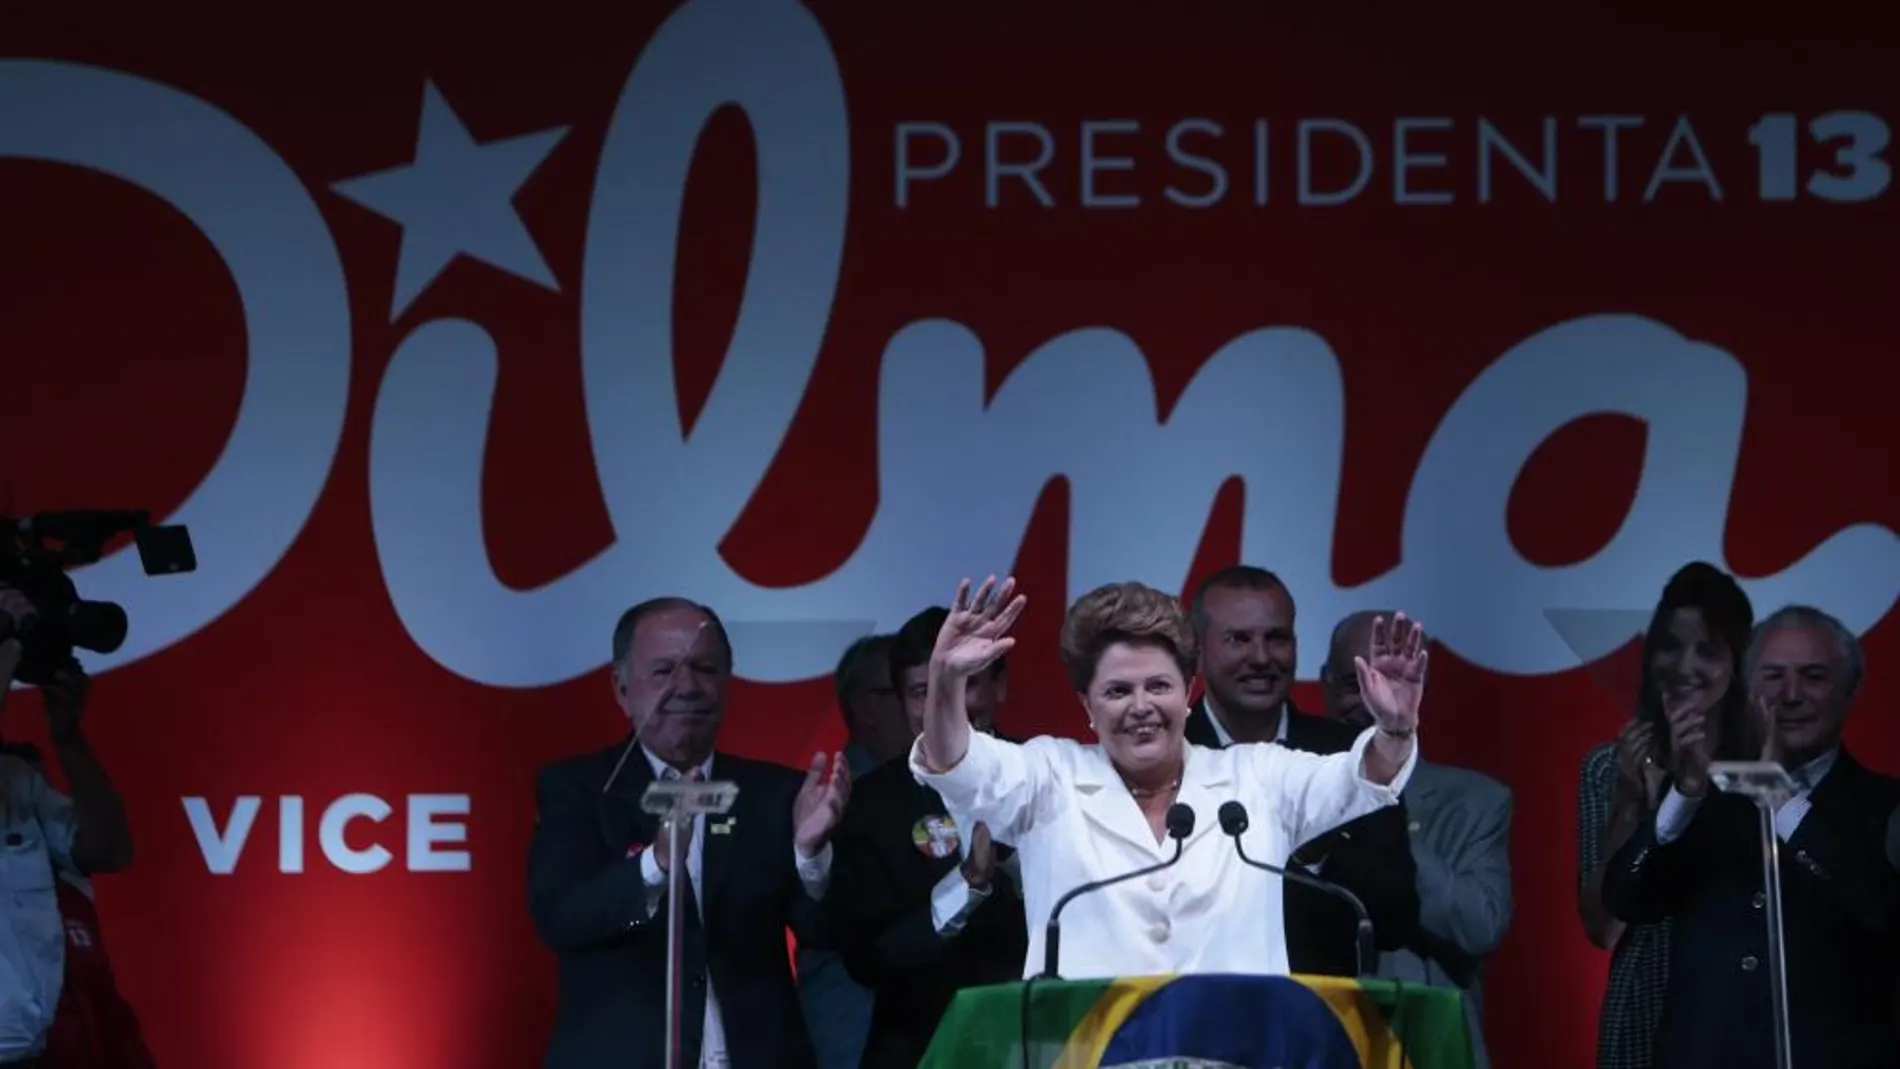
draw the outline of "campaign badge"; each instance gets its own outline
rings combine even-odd
[[[925,817],[914,825],[912,831],[913,844],[927,857],[938,859],[953,856],[959,852],[960,840],[956,823],[947,815],[940,814]]]

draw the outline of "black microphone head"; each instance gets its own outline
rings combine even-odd
[[[1167,812],[1165,820],[1168,835],[1175,840],[1184,840],[1192,834],[1196,821],[1196,814],[1189,805],[1177,802],[1171,806]]]
[[[1231,800],[1220,805],[1218,813],[1219,823],[1224,833],[1230,836],[1238,836],[1246,831],[1249,825],[1249,817],[1243,804],[1236,800]]]

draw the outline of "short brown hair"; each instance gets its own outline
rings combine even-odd
[[[1162,647],[1173,657],[1186,679],[1192,679],[1198,655],[1198,641],[1187,615],[1178,599],[1137,581],[1104,585],[1082,596],[1071,606],[1062,628],[1060,649],[1074,689],[1084,692],[1092,682],[1103,651],[1118,642]]]
[[[1237,564],[1220,569],[1203,581],[1193,593],[1189,607],[1190,617],[1197,635],[1204,637],[1210,625],[1210,619],[1205,607],[1206,598],[1210,590],[1218,589],[1259,591],[1276,590],[1285,593],[1290,604],[1291,593],[1277,574],[1263,568],[1242,564]]]

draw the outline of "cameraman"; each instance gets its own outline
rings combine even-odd
[[[0,1067],[39,1067],[61,993],[66,935],[56,890],[55,869],[89,875],[121,871],[132,857],[130,832],[121,801],[83,737],[79,724],[89,686],[76,664],[41,689],[52,746],[73,793],[70,800],[56,792],[38,771],[15,755],[0,756],[0,906],[6,917],[0,924]],[[0,608],[15,635],[36,610],[15,590],[0,585]],[[4,707],[23,650],[16,638],[0,642],[0,710]]]

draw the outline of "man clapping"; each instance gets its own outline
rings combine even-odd
[[[803,941],[824,939],[817,901],[826,895],[832,862],[829,840],[850,792],[843,760],[815,754],[807,774],[715,751],[733,657],[724,627],[712,610],[681,598],[660,598],[626,611],[614,631],[611,682],[616,701],[629,718],[631,738],[545,768],[537,784],[538,818],[528,860],[529,907],[538,932],[559,957],[560,999],[554,1036],[544,1063],[550,1069],[659,1069],[664,1056],[667,910],[684,908],[682,1065],[704,1069],[810,1069],[815,1060],[788,958],[785,930],[789,925]],[[729,813],[697,819],[681,854],[688,871],[683,903],[667,902],[664,871],[669,847],[639,799],[656,778],[735,782],[739,795]]]

